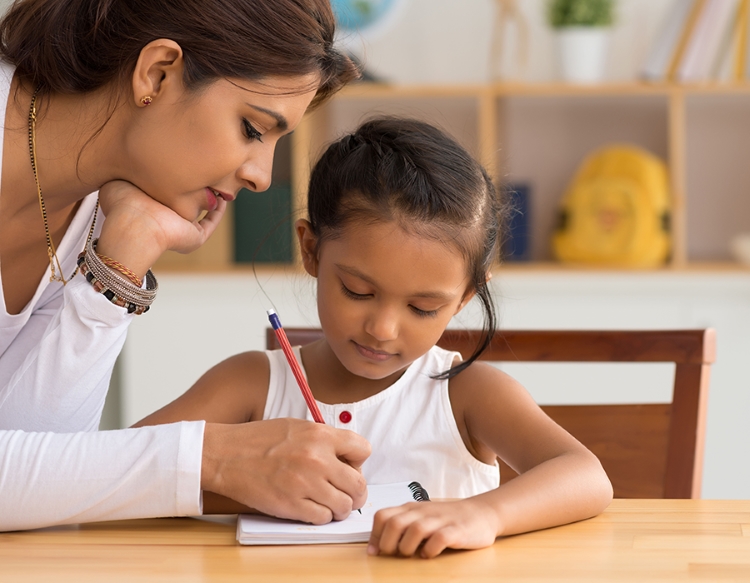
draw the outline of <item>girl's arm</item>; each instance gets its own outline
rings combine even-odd
[[[210,423],[233,424],[262,420],[268,388],[270,372],[268,359],[264,352],[247,352],[230,357],[211,368],[185,393],[172,402],[133,425],[135,427],[168,423],[190,420],[204,420]]]
[[[188,391],[167,405],[134,424],[133,427],[165,424],[179,421],[200,419],[215,423],[226,424],[235,424],[262,419],[269,379],[269,365],[267,357],[261,352],[248,352],[231,357],[213,367],[200,378]],[[203,514],[216,514],[251,513],[257,511],[227,497],[208,491],[203,491]]]
[[[206,420],[201,476],[204,514],[251,512],[255,509],[272,515],[320,524],[348,516],[353,508],[360,508],[366,498],[366,485],[359,469],[371,450],[366,440],[352,432],[297,419],[278,419],[262,421],[270,376],[268,359],[263,352],[248,352],[230,358],[212,368],[178,399],[139,422],[135,426],[194,420]]]
[[[519,473],[518,477],[492,491],[463,500],[452,502],[415,503],[381,511],[376,516],[368,551],[372,553],[412,555],[420,549],[422,557],[434,557],[447,548],[479,548],[491,545],[496,537],[561,525],[594,516],[606,508],[612,498],[612,487],[598,459],[579,442],[547,416],[518,382],[486,363],[475,363],[450,381],[450,397],[457,423],[469,450],[480,457],[491,451]]]

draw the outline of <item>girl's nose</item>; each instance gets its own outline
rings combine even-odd
[[[274,145],[269,145],[259,148],[254,148],[252,157],[245,161],[238,170],[238,177],[246,188],[255,192],[262,192],[266,190],[270,187],[272,179],[272,169],[274,154]]]
[[[381,342],[393,340],[397,338],[398,334],[398,321],[396,316],[392,311],[385,309],[376,309],[367,320],[365,326],[365,331],[372,337]]]

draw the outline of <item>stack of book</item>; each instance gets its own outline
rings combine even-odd
[[[715,81],[730,82],[742,81],[750,77],[748,62],[748,28],[750,16],[750,0],[674,0],[661,29],[653,45],[641,72],[641,78],[650,81],[672,81],[684,83],[702,83]]]

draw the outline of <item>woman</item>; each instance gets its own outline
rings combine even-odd
[[[358,468],[370,452],[368,443],[352,433],[290,419],[232,426],[194,422],[108,432],[96,432],[115,358],[121,350],[129,323],[148,309],[158,288],[149,268],[166,249],[188,252],[206,242],[241,187],[260,192],[269,186],[274,145],[297,125],[308,106],[324,100],[355,75],[352,63],[332,48],[334,24],[328,0],[22,0],[15,3],[1,24],[3,61],[0,65],[0,112],[4,116],[0,197],[0,276],[3,306],[0,312],[0,531],[74,522],[201,513],[201,491],[214,493],[271,514],[319,523],[343,517],[364,502],[365,485]],[[185,317],[210,317],[211,298]]]

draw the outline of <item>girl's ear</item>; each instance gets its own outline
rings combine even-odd
[[[472,288],[467,290],[456,309],[454,315],[458,314],[469,302],[476,294],[476,291]]]
[[[469,302],[476,294],[476,290],[472,288],[466,290],[466,292],[456,310],[454,315],[459,313]],[[485,283],[489,283],[492,278],[492,273],[488,271],[486,275]]]
[[[184,66],[182,49],[175,41],[168,39],[157,39],[146,44],[140,53],[132,75],[132,97],[136,107],[144,107],[156,101],[158,96],[168,89],[183,89],[183,70]]]
[[[303,265],[307,273],[314,277],[317,277],[318,265],[317,249],[318,237],[314,234],[310,222],[305,219],[300,219],[295,222],[295,228],[298,238]]]

